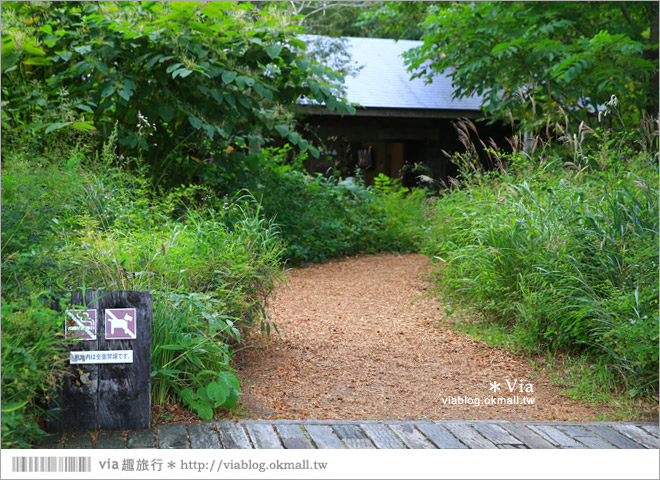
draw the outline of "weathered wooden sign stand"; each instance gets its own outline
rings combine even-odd
[[[79,431],[145,429],[150,427],[151,405],[150,375],[151,369],[151,326],[152,296],[150,292],[131,291],[106,292],[102,291],[86,291],[84,300],[81,292],[73,292],[68,305],[53,305],[56,310],[66,309],[65,334],[77,338],[72,344],[69,361],[69,374],[62,379],[61,386],[51,400],[51,414],[47,422],[47,429],[52,432],[68,432]]]

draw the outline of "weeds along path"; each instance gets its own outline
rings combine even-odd
[[[490,346],[448,327],[445,312],[447,305],[437,296],[428,295],[432,280],[424,274],[432,270],[431,262],[424,256],[387,254],[352,257],[290,271],[287,277],[288,286],[278,288],[270,307],[271,316],[284,333],[256,343],[260,348],[242,350],[239,371],[243,386],[242,412],[249,417],[268,419],[426,419],[589,420],[601,418],[607,412],[561,397],[559,387],[552,385],[548,376],[532,369],[524,358]],[[487,398],[495,404],[486,405]]]

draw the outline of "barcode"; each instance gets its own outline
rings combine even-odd
[[[91,457],[65,457],[43,456],[23,456],[12,458],[12,472],[91,472]]]

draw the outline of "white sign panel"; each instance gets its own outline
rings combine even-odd
[[[136,339],[136,308],[114,308],[105,310],[105,339]]]
[[[133,363],[133,350],[104,350],[102,351],[74,351],[70,352],[70,364],[99,364],[122,363]]]

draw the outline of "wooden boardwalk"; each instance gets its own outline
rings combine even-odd
[[[502,421],[377,421],[242,420],[164,425],[143,431],[85,433],[54,435],[40,448],[86,448],[109,449],[156,448],[167,449],[499,449],[659,449],[659,424],[643,422],[594,422],[586,423]]]

